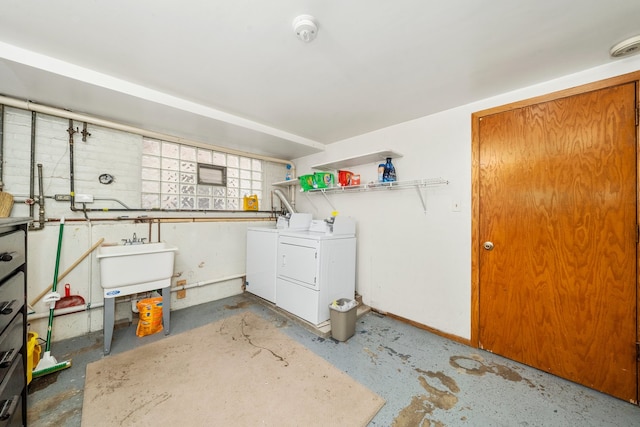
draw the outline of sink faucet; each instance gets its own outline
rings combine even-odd
[[[147,239],[145,238],[137,238],[137,236],[135,232],[134,231],[132,238],[130,239],[120,239],[124,242],[124,246],[125,245],[144,244]]]

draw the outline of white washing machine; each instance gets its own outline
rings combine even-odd
[[[315,325],[328,321],[330,317],[329,306],[332,301],[342,298],[354,299],[355,293],[356,250],[355,222],[352,218],[337,216],[332,224],[328,224],[324,221],[313,221],[308,231],[284,231],[280,233],[277,256],[277,273],[276,284],[277,306]]]
[[[246,291],[258,296],[273,303],[276,303],[276,288],[275,284],[277,255],[277,243],[280,230],[275,228],[261,227],[247,228],[246,276]]]
[[[247,229],[246,273],[246,290],[251,293],[276,304],[276,277],[277,255],[278,238],[281,232],[292,230],[308,230],[313,215],[304,213],[295,213],[289,218],[280,217],[276,227],[251,227]]]

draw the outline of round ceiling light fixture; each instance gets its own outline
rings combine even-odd
[[[610,55],[616,58],[625,56],[640,52],[640,35],[631,37],[611,47],[610,51]]]
[[[318,28],[314,17],[310,15],[300,15],[293,20],[293,28],[298,38],[304,42],[308,43],[314,40],[317,34]]]

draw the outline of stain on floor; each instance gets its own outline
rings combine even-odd
[[[27,412],[27,420],[29,425],[33,427],[46,426],[62,426],[67,425],[67,420],[72,417],[80,415],[82,407],[82,399],[71,399],[81,394],[82,390],[72,388],[57,394],[47,399],[39,400],[34,402],[30,400]],[[70,402],[79,401],[79,403],[73,404],[65,411],[59,410],[63,406],[69,406]]]
[[[507,366],[495,363],[491,363],[487,364],[481,356],[476,354],[473,354],[469,356],[450,356],[450,365],[460,372],[471,375],[482,376],[488,373],[497,375],[506,380],[514,382],[527,381],[531,387],[533,385],[530,381],[524,378],[517,372],[513,369]]]
[[[252,303],[249,301],[241,301],[234,305],[224,305],[224,308],[228,310],[232,310],[243,309],[251,305]]]
[[[372,363],[372,364],[376,365],[377,363],[378,358],[378,354],[374,352],[368,348],[364,348],[363,351],[369,356]]]
[[[434,410],[441,410],[448,411],[455,407],[459,400],[457,394],[461,390],[455,380],[441,371],[437,372],[414,368],[419,375],[417,379],[426,393],[414,396],[408,406],[402,409],[394,421],[393,427],[408,426],[418,426],[422,427],[431,426],[437,427],[444,426],[442,422],[433,418]],[[494,374],[508,381],[515,382],[526,381],[530,386],[534,387],[531,381],[523,377],[515,370],[507,366],[495,363],[488,363],[479,355],[473,354],[468,356],[455,355],[450,357],[449,364],[460,373],[477,376],[483,376],[487,374]],[[399,355],[386,346],[387,351],[395,355]]]
[[[387,350],[390,356],[395,356],[399,357],[403,362],[409,361],[407,360],[411,357],[410,355],[398,353],[397,351],[392,348],[385,346],[381,346],[381,348]]]
[[[447,411],[455,407],[459,400],[456,395],[461,390],[454,379],[440,371],[436,372],[414,368],[419,374],[418,381],[426,393],[414,396],[408,406],[403,409],[393,422],[393,427],[408,426],[418,426],[422,427],[431,426],[437,427],[445,425],[440,421],[433,419],[433,414],[436,409]],[[460,373],[476,376],[483,376],[487,374],[493,374],[512,382],[526,382],[531,387],[535,387],[531,381],[523,377],[515,370],[507,366],[495,363],[488,363],[479,355],[474,354],[467,356],[454,355],[450,357],[449,364]]]
[[[437,372],[425,371],[421,369],[416,368],[416,371],[432,378],[436,378],[440,380],[442,384],[446,386],[450,391],[457,394],[460,390],[455,380],[441,372]]]
[[[449,410],[453,408],[458,402],[458,397],[454,394],[460,391],[458,386],[454,379],[441,372],[426,371],[419,369],[415,370],[422,375],[418,375],[418,381],[427,393],[418,395],[413,397],[411,403],[400,411],[393,424],[394,427],[411,426],[418,426],[425,427],[429,426],[440,427],[446,425],[440,421],[432,419],[433,413],[436,409]],[[445,389],[438,388],[442,384]],[[433,385],[439,381],[439,385]]]
[[[30,394],[44,389],[57,382],[58,377],[61,371],[57,371],[37,378],[33,378],[31,382],[28,387],[28,393]]]
[[[281,355],[275,352],[273,349],[255,344],[252,340],[250,334],[245,330],[248,329],[248,324],[244,316],[241,323],[241,333],[243,337],[249,344],[258,350],[253,354],[252,358],[259,354],[263,350],[269,352],[277,361],[282,362],[284,367],[290,366],[287,359]]]
[[[73,357],[86,353],[94,351],[92,350],[101,349],[103,346],[103,340],[101,339],[95,339],[94,344],[80,348],[80,349],[70,352],[64,355],[64,359],[69,360],[67,359],[72,359]]]

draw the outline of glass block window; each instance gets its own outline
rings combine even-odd
[[[241,210],[243,206],[243,197],[256,194],[260,206],[262,206],[263,192],[263,161],[246,157],[169,142],[144,138],[141,162],[142,197],[142,208],[147,209],[178,210]],[[205,184],[199,181],[199,165],[211,165],[213,170],[226,170],[226,185],[222,186]]]

